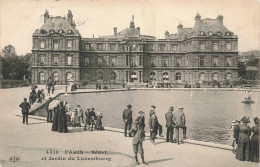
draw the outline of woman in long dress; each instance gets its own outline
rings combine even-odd
[[[54,113],[53,122],[52,127],[52,131],[57,131],[58,129],[58,118],[59,112],[58,107],[56,107],[53,109]]]
[[[64,133],[68,132],[67,124],[66,115],[66,109],[63,103],[63,101],[61,101],[58,108],[59,112],[58,117],[58,132],[60,132]]]
[[[251,140],[251,161],[255,162],[259,162],[259,120],[257,117],[255,118],[254,119],[255,126],[251,128],[251,132],[253,133]]]
[[[249,152],[250,148],[250,139],[251,131],[249,126],[246,125],[250,122],[249,118],[244,116],[241,120],[242,123],[239,126],[238,130],[239,132],[238,145],[236,153],[236,159],[240,160],[241,161],[248,161],[250,160],[250,156]]]

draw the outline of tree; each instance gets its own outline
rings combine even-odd
[[[9,57],[13,57],[18,56],[16,54],[15,47],[14,46],[9,44],[10,45],[5,46],[3,50],[2,48],[2,54],[4,58]]]

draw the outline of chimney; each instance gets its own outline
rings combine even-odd
[[[166,39],[170,38],[169,37],[169,33],[167,29],[164,34]]]
[[[223,16],[222,15],[218,15],[217,19],[222,26],[223,24]]]
[[[197,11],[197,15],[195,17],[195,25],[200,23],[200,21],[201,17],[199,13]]]
[[[114,35],[117,36],[117,27],[115,27],[113,29],[114,31]]]
[[[50,18],[48,10],[46,8],[44,16],[44,23],[46,23],[49,18]]]
[[[178,30],[178,34],[180,34],[183,27],[183,26],[180,22],[178,26],[177,25]]]
[[[139,31],[139,35],[140,33],[140,27],[135,28]]]

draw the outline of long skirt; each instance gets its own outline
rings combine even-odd
[[[241,161],[250,161],[250,142],[238,142],[238,145],[236,153],[236,159],[240,160]]]
[[[63,132],[64,133],[68,132],[67,123],[67,121],[65,113],[62,113],[62,115],[59,115],[58,122],[58,127],[57,131],[59,132]]]
[[[54,114],[52,126],[52,131],[57,131],[58,129],[58,115],[56,114]]]
[[[254,162],[259,162],[259,141],[252,141],[251,146],[251,161]]]

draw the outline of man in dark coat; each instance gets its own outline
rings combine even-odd
[[[154,141],[157,134],[158,128],[158,124],[159,124],[156,116],[155,113],[152,113],[151,118],[150,116],[149,123],[150,133],[151,137],[150,140],[152,144],[156,144],[155,143]]]
[[[92,108],[92,109],[89,113],[90,118],[91,122],[91,132],[93,130],[93,126],[94,126],[96,130],[96,114],[94,110],[94,108]]]
[[[131,108],[132,106],[130,104],[126,107],[128,108],[124,110],[123,113],[122,117],[125,124],[124,136],[126,137],[127,135],[127,128],[130,132],[132,121],[132,112]],[[131,137],[131,133],[129,133],[129,137]]]
[[[139,114],[137,118],[135,119],[134,124],[139,126],[140,129],[144,130],[145,128],[145,121],[144,112],[143,111],[139,111],[138,114]]]
[[[155,105],[151,105],[151,109],[149,114],[151,118],[152,113],[153,115],[154,113],[157,120],[158,121],[158,119],[155,113],[155,110],[156,106]],[[162,125],[158,122],[158,126],[159,134],[160,137],[163,137],[162,132]],[[151,132],[150,135],[151,137]]]
[[[173,120],[175,124],[176,131],[177,137],[179,133],[179,128],[182,128],[183,130],[183,138],[186,139],[186,121],[184,111],[183,113],[184,108],[180,106],[179,109],[179,111],[173,113]],[[177,141],[178,143],[178,138]]]
[[[173,131],[174,127],[173,118],[173,113],[171,113],[175,110],[174,109],[172,106],[168,109],[170,110],[165,114],[166,124],[167,130],[166,137],[166,141],[169,142],[169,138],[170,138],[170,142],[173,143],[173,133],[174,129]]]
[[[19,106],[21,109],[22,107],[23,121],[23,125],[25,122],[26,119],[26,123],[28,126],[28,118],[29,110],[31,107],[29,103],[27,102],[27,98],[24,98],[24,102],[22,102]]]
[[[51,96],[47,101],[46,104],[45,108],[47,112],[47,122],[50,123],[48,122],[52,123],[52,110],[49,109],[49,105],[52,100]]]

